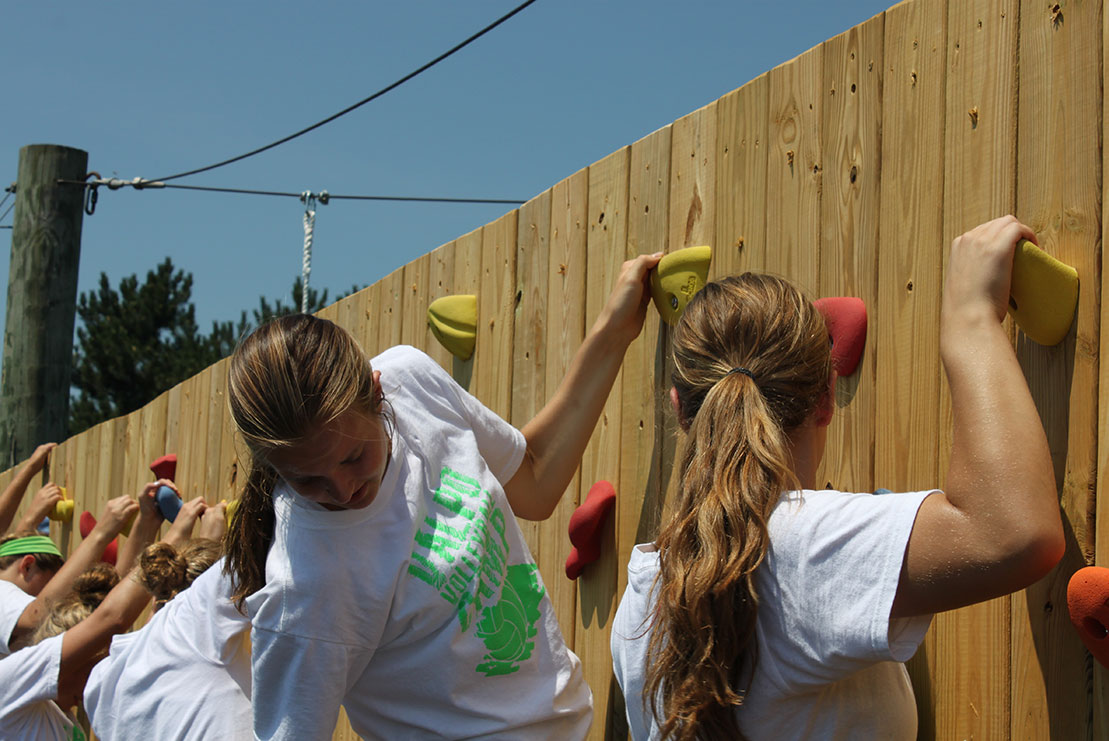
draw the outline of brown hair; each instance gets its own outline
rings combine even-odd
[[[23,554],[7,556],[0,558],[0,570],[4,570],[27,555],[33,555],[37,569],[56,573],[64,564],[64,557],[49,553],[36,553],[34,554]],[[25,530],[11,533],[0,538],[0,545],[16,539],[40,534],[34,531]]]
[[[370,414],[382,414],[382,399],[375,396],[372,367],[352,335],[331,322],[310,315],[296,314],[275,319],[259,327],[242,341],[231,358],[228,379],[228,397],[232,416],[250,453],[246,480],[226,538],[227,559],[224,570],[233,577],[233,597],[241,610],[245,599],[265,585],[265,558],[273,540],[275,522],[272,493],[279,476],[266,459],[275,450],[292,447],[351,408]]]
[[[828,333],[823,317],[797,288],[777,277],[749,273],[709,283],[687,306],[673,334],[673,384],[678,394],[682,426],[688,437],[679,466],[679,491],[656,543],[660,559],[643,703],[649,704],[664,739],[742,738],[734,711],[743,704],[757,656],[755,630],[758,602],[753,575],[769,549],[767,522],[783,491],[799,486],[792,467],[788,433],[808,420],[828,392],[831,367]]]
[[[77,577],[70,591],[56,602],[32,635],[29,643],[34,644],[53,636],[63,633],[91,615],[119,581],[119,576],[110,564],[100,563],[93,566]]]
[[[138,582],[154,596],[154,608],[156,612],[180,592],[189,587],[196,578],[210,567],[222,554],[222,543],[206,538],[193,538],[179,549],[163,542],[156,543],[148,547],[139,558]]]

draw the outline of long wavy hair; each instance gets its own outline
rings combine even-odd
[[[656,543],[660,558],[656,601],[652,609],[644,703],[651,709],[663,739],[741,738],[735,711],[743,704],[757,656],[755,633],[758,599],[753,575],[769,549],[768,520],[783,491],[799,487],[790,452],[789,432],[803,424],[826,400],[832,371],[827,327],[822,316],[799,290],[785,280],[766,275],[747,273],[707,284],[687,306],[673,334],[673,384],[678,394],[680,425],[688,434],[679,466],[679,490]]]
[[[383,414],[391,430],[391,416],[385,412],[382,397],[375,395],[371,363],[351,335],[330,321],[305,314],[295,314],[272,320],[256,329],[239,344],[231,358],[228,374],[228,398],[232,417],[250,454],[245,483],[225,540],[226,559],[225,570],[232,578],[234,600],[241,611],[245,599],[265,585],[265,560],[273,541],[275,522],[272,493],[279,476],[267,459],[273,452],[294,446],[353,407],[366,414]]]

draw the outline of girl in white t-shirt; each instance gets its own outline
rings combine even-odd
[[[660,254],[627,261],[603,311],[580,347],[563,382],[539,414],[518,432],[472,397],[427,356],[411,347],[395,347],[370,360],[347,332],[327,321],[302,314],[275,320],[245,338],[229,363],[228,395],[233,418],[253,457],[228,537],[228,569],[252,622],[254,726],[259,738],[320,738],[331,734],[342,704],[355,731],[366,738],[478,737],[523,739],[582,738],[589,727],[592,700],[578,661],[565,645],[536,567],[514,517],[548,518],[572,478],[630,342],[640,333],[647,308],[646,276]]]
[[[217,564],[223,547],[208,531],[178,549],[161,542],[146,550],[140,563],[140,582],[155,596],[155,614],[141,629],[114,637],[108,656],[94,667],[84,690],[84,706],[94,732],[101,739],[160,738],[233,741],[252,739],[250,700],[249,624],[231,602],[228,581]],[[214,507],[205,511],[203,528],[212,515],[224,522],[222,508]]]
[[[915,652],[933,613],[992,598],[1025,587],[1045,575],[1062,556],[1064,544],[1050,455],[1025,379],[1003,327],[1015,244],[1035,234],[1010,216],[982,225],[952,243],[941,312],[941,356],[949,378],[954,416],[953,450],[945,490],[879,496],[815,489],[833,407],[833,381],[828,330],[820,313],[795,287],[778,278],[750,273],[708,284],[688,305],[673,334],[673,405],[687,442],[678,465],[678,493],[655,542],[634,547],[628,581],[614,624],[610,644],[633,738],[695,739],[916,738],[916,708],[903,662]]]
[[[31,644],[0,661],[0,738],[83,739],[85,734],[66,710],[78,704],[90,671],[103,657],[113,636],[129,629],[149,600],[150,595],[138,581],[128,576],[121,578],[110,565],[99,564],[75,578],[72,590],[53,605],[36,629]],[[136,531],[156,533],[162,520],[154,501],[154,490],[166,482],[153,482],[145,487],[138,501],[130,500],[130,507],[119,507],[124,522],[137,508],[138,516],[132,530],[132,537],[136,537]],[[198,499],[185,504],[167,534],[164,542],[178,545],[188,538],[196,519],[204,511],[204,502]]]

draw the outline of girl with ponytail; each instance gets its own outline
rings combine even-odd
[[[829,334],[822,316],[799,291],[783,279],[748,273],[709,284],[689,303],[674,332],[672,403],[687,440],[678,468],[679,487],[655,542],[634,547],[628,568],[629,580],[611,631],[612,656],[633,739],[741,739],[860,738],[915,739],[917,722],[915,702],[903,662],[915,652],[934,614],[1025,588],[1049,572],[1062,556],[1064,542],[1047,442],[1014,351],[1000,323],[1006,312],[1014,246],[1035,234],[1010,216],[983,225],[953,241],[941,314],[941,356],[949,378],[954,412],[954,440],[946,488],[882,496],[814,488],[833,408]]]
[[[647,308],[646,276],[661,254],[627,261],[605,306],[575,356],[564,380],[537,416],[518,431],[480,403],[426,355],[411,347],[393,347],[370,360],[346,331],[325,320],[300,314],[272,321],[245,338],[230,361],[228,388],[231,413],[251,456],[247,480],[227,538],[227,566],[238,602],[251,618],[254,733],[260,738],[304,739],[330,736],[342,704],[356,733],[367,738],[583,738],[590,724],[591,696],[577,659],[563,641],[551,603],[515,518],[544,519],[550,515],[572,478],[630,342],[640,333]]]

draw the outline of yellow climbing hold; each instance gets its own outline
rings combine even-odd
[[[68,498],[65,487],[60,487],[63,499],[55,503],[53,510],[48,515],[51,520],[62,522],[72,522],[73,515],[75,504],[73,500]]]
[[[695,246],[676,251],[664,256],[650,275],[650,287],[653,300],[661,318],[669,325],[675,324],[689,301],[706,283],[712,251],[710,246]]]
[[[450,352],[461,360],[468,360],[473,353],[476,340],[477,316],[477,298],[473,295],[454,295],[439,298],[432,302],[427,309],[428,324],[436,339]]]
[[[1049,346],[1057,344],[1065,338],[1073,321],[1077,303],[1079,283],[1077,271],[1072,267],[1052,257],[1028,240],[1021,240],[1016,247],[1010,290],[1010,313],[1020,328],[1029,338],[1042,345]]]

